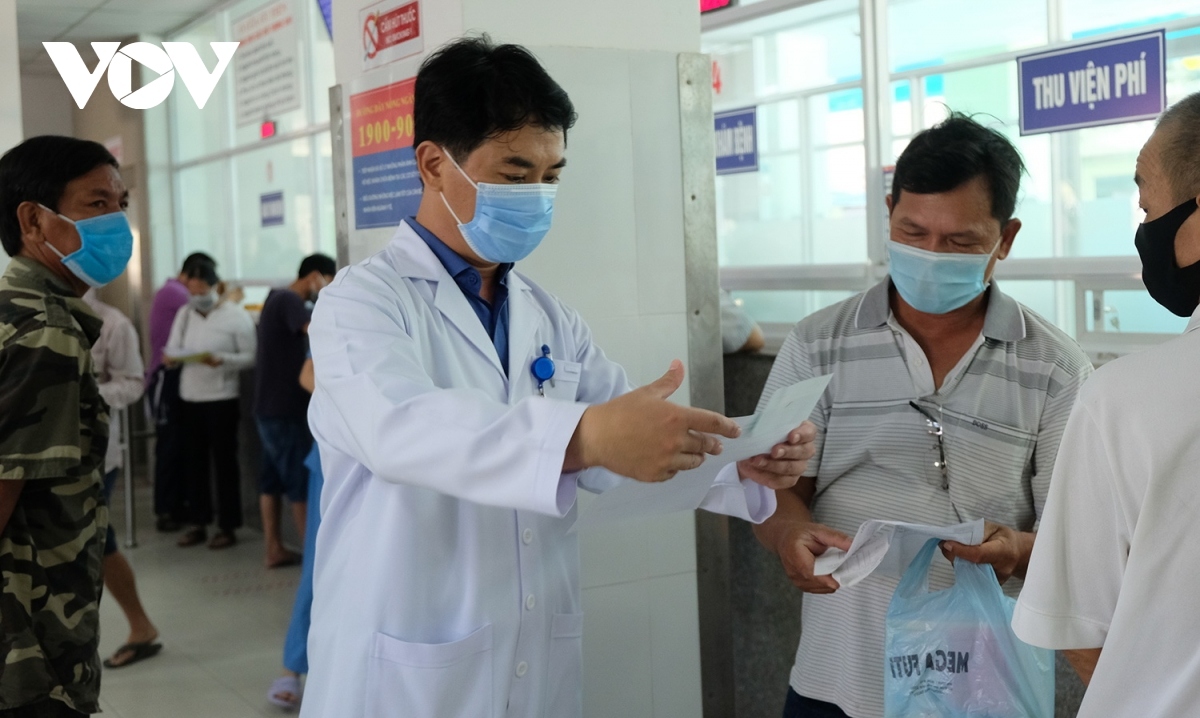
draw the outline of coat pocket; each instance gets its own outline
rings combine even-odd
[[[555,373],[552,380],[544,383],[543,388],[546,397],[563,401],[573,402],[577,400],[578,390],[582,375],[582,365],[576,362],[555,360]]]
[[[492,625],[486,625],[460,640],[442,644],[423,644],[406,642],[382,633],[376,633],[368,664],[366,693],[366,718],[486,718],[490,716],[493,697],[492,651],[493,647]]]
[[[579,718],[582,714],[582,652],[583,614],[555,614],[552,621],[549,657],[549,672],[547,684],[547,700],[544,718]]]

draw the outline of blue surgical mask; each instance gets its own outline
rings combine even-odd
[[[47,241],[47,246],[60,257],[63,265],[77,277],[91,287],[101,287],[115,280],[125,269],[132,255],[133,243],[132,231],[125,213],[120,211],[76,221],[55,212],[58,217],[74,225],[81,240],[80,249],[66,256]],[[49,208],[39,205],[52,212]]]
[[[890,261],[890,275],[893,284],[903,300],[918,311],[930,314],[945,314],[962,307],[980,295],[989,286],[985,278],[987,267],[996,250],[986,255],[932,252],[889,240],[887,244]]]
[[[550,229],[557,186],[550,184],[500,184],[476,183],[465,173],[449,153],[443,149],[445,155],[459,172],[476,188],[476,205],[473,219],[464,225],[442,195],[442,200],[458,224],[459,229],[467,243],[482,260],[495,263],[512,263],[522,260],[535,250]]]

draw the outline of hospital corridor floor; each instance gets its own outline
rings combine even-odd
[[[164,534],[154,531],[149,488],[137,489],[137,547],[126,549],[124,499],[122,487],[113,496],[112,518],[121,549],[133,566],[143,604],[159,632],[163,648],[160,655],[120,669],[103,669],[100,699],[103,715],[109,718],[257,718],[289,715],[266,702],[266,692],[272,680],[280,675],[283,643],[301,567],[264,569],[262,534],[251,528],[239,529],[237,546],[215,552],[202,545],[181,549],[174,544],[179,534]],[[115,601],[107,594],[101,603],[101,658],[110,657],[127,637],[128,625]]]

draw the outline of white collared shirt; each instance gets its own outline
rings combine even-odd
[[[1122,357],[1101,367],[1085,386],[1066,427],[1026,580],[1012,622],[1017,636],[1034,645],[1055,649],[1104,648],[1080,710],[1078,718],[1119,718],[1141,716],[1192,716],[1200,709],[1200,574],[1193,545],[1200,507],[1200,311],[1196,310],[1184,334],[1153,349]]]
[[[183,366],[180,377],[180,398],[190,402],[208,402],[235,399],[239,394],[239,372],[254,365],[257,341],[256,328],[249,314],[237,304],[223,302],[214,307],[206,316],[188,305],[181,308],[175,318],[167,345],[167,351],[194,353],[208,352],[224,360],[220,366],[212,367],[199,363],[188,363]]]
[[[84,294],[83,299],[103,321],[100,336],[91,349],[95,368],[98,376],[100,393],[110,408],[110,422],[109,441],[105,462],[105,473],[121,466],[122,439],[121,426],[117,411],[132,404],[142,397],[144,390],[144,364],[141,357],[138,336],[130,320],[116,308],[101,301],[95,295],[95,289]]]

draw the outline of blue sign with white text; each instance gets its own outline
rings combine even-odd
[[[748,108],[715,113],[716,174],[721,175],[758,171],[756,128],[756,108]]]
[[[358,156],[352,159],[355,205],[355,225],[357,229],[393,227],[406,217],[415,215],[421,199],[422,186],[416,166],[414,149],[410,146]]]
[[[1165,32],[1159,31],[1043,52],[1018,58],[1021,134],[1026,135],[1153,119],[1165,109]]]
[[[284,218],[285,207],[282,192],[274,192],[260,195],[260,218],[262,227],[280,226],[284,224],[285,216]]]

